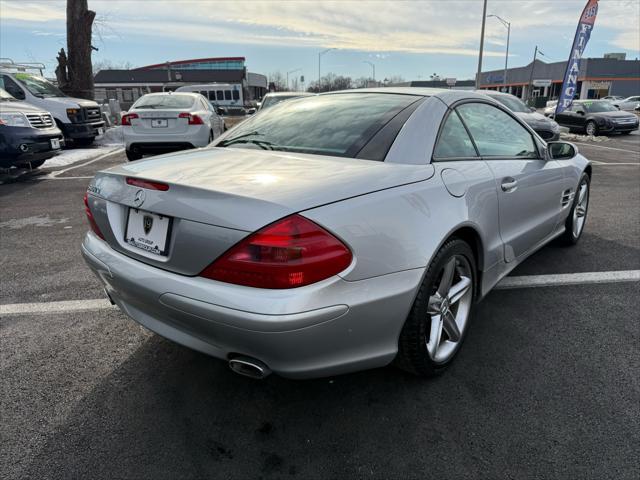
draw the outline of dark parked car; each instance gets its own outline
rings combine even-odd
[[[548,118],[529,107],[517,97],[513,95],[496,91],[485,90],[481,90],[477,92],[487,95],[507,107],[526,123],[547,142],[558,140],[560,135],[559,125],[552,119]]]
[[[621,111],[609,101],[603,100],[581,100],[579,101],[574,101],[570,108],[555,116],[555,120],[561,125],[567,127],[572,131],[584,132],[589,135],[593,135],[613,133],[620,132],[618,133],[628,134],[632,131],[638,129],[639,124],[638,117],[632,113]]]
[[[33,169],[42,165],[45,161],[58,153],[64,143],[62,132],[57,127],[51,114],[39,108],[17,100],[4,90],[0,88],[0,167],[7,168],[14,166],[26,166],[30,164]]]

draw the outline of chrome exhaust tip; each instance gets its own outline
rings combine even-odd
[[[238,356],[240,357],[235,357],[229,360],[229,366],[231,370],[238,374],[256,379],[263,379],[271,374],[271,370],[261,361],[247,357]]]

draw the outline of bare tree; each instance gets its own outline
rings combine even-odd
[[[274,91],[284,91],[288,90],[286,83],[286,78],[279,70],[270,74],[269,75],[269,88],[273,87]]]
[[[88,0],[67,0],[66,18],[67,26],[67,54],[62,48],[58,56],[58,64],[56,72],[61,89],[66,93],[72,96],[93,99],[93,77],[91,57],[93,47],[91,43],[92,35],[92,26],[96,15],[94,11],[88,10]]]
[[[337,76],[333,73],[328,73],[328,74],[320,78],[320,82],[312,82],[307,91],[317,93],[331,91],[350,89],[353,83],[350,77]]]
[[[92,67],[93,73],[94,75],[102,70],[129,70],[134,66],[128,61],[115,62],[106,59],[93,62]]]

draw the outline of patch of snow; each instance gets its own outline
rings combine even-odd
[[[54,225],[68,222],[69,218],[65,217],[58,219],[51,219],[48,214],[46,215],[42,215],[27,217],[19,219],[11,219],[0,223],[0,228],[7,228],[12,230],[21,229],[28,226],[45,227],[50,227]]]
[[[104,134],[101,138],[95,140],[94,145],[101,146],[124,146],[123,130],[123,126],[115,126],[107,129]]]
[[[110,152],[116,150],[118,146],[97,146],[99,147],[87,148],[73,148],[68,150],[64,150],[59,154],[47,160],[44,165],[46,167],[58,167],[70,165],[75,163],[91,159]]]
[[[610,141],[610,138],[606,136],[594,136],[578,134],[568,133],[561,133],[561,140],[572,141],[588,142],[601,143]]]

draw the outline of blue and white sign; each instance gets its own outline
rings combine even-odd
[[[560,113],[570,107],[573,102],[576,93],[578,77],[580,69],[580,61],[593,29],[598,9],[598,0],[589,0],[583,11],[578,25],[564,77],[561,91],[556,109],[556,114]]]

